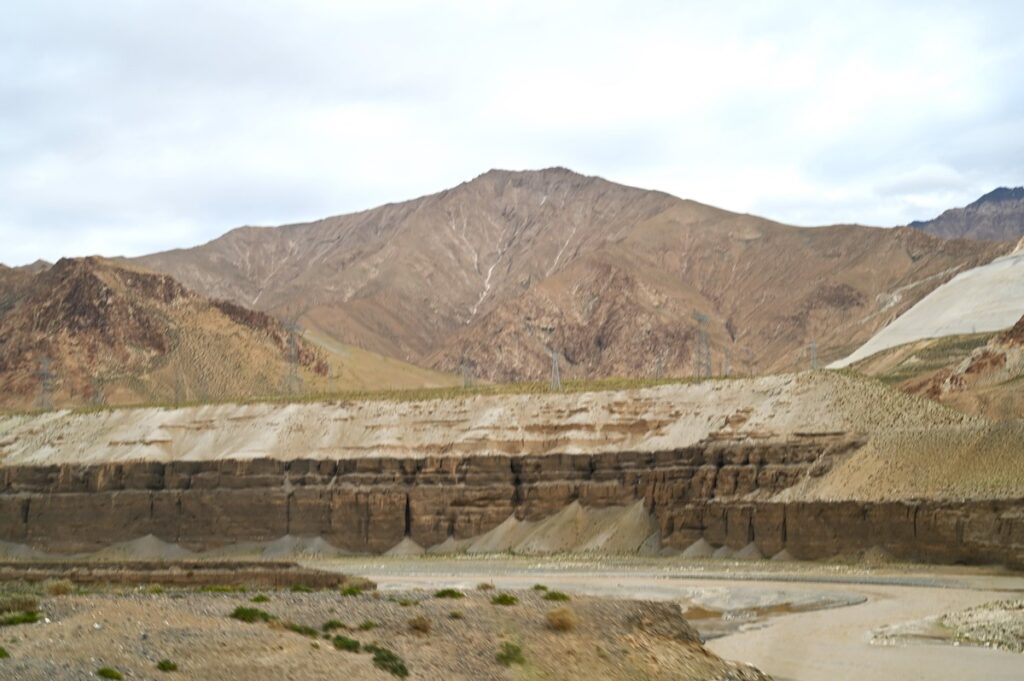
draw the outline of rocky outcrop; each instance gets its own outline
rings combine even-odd
[[[775,444],[706,442],[679,450],[576,455],[395,458],[187,461],[92,465],[15,466],[0,469],[0,539],[58,553],[84,552],[151,534],[195,551],[241,542],[268,541],[285,536],[317,536],[344,550],[383,553],[407,537],[422,547],[480,535],[513,516],[522,520],[540,520],[575,502],[592,507],[623,506],[642,499],[656,522],[663,546],[682,548],[697,540],[738,548],[754,543],[764,556],[786,549],[797,558],[822,558],[880,546],[899,558],[940,562],[995,562],[1024,566],[1024,501],[778,502],[770,498],[808,475],[818,475],[832,458],[860,445],[856,440],[824,435]]]

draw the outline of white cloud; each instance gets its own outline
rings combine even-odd
[[[1020,3],[883,3],[739,2],[725,6],[696,2],[402,2],[270,1],[243,5],[225,0],[124,0],[99,4],[49,0],[17,0],[4,6],[0,33],[0,262],[17,263],[90,253],[134,254],[206,241],[239,224],[274,224],[351,211],[440,190],[494,167],[531,168],[559,165],[797,224],[848,222],[891,225],[929,216],[1000,185],[1024,183],[1024,46],[1013,29],[1024,16]]]

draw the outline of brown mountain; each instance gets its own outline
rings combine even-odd
[[[912,222],[909,226],[943,238],[963,238],[996,241],[1016,241],[1024,237],[1024,187],[1008,188],[1000,187],[965,207],[947,210],[933,220]]]
[[[98,258],[64,259],[52,266],[17,282],[16,301],[0,313],[0,407],[26,409],[39,401],[44,381],[49,383],[49,400],[57,407],[101,402],[111,404],[213,398],[235,395],[279,393],[289,365],[288,333],[279,322],[263,313],[250,311],[230,302],[210,301],[190,291],[170,277],[115,265]],[[327,374],[328,364],[323,351],[300,339],[295,350],[300,376],[308,379]]]
[[[717,373],[727,360],[733,370],[786,369],[809,364],[807,345],[815,341],[820,362],[842,356],[955,272],[987,261],[1008,248],[1002,244],[940,240],[913,229],[886,230],[854,226],[800,229],[557,168],[526,172],[491,171],[449,190],[410,201],[310,223],[274,228],[239,228],[203,246],[140,257],[140,265],[172,275],[198,291],[283,316],[295,316],[320,335],[447,371],[471,363],[477,376],[499,380],[538,378],[546,375],[552,363],[545,348],[555,348],[566,376],[689,374],[693,371],[697,332],[694,310],[706,315],[712,362]]]

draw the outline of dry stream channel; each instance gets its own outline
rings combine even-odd
[[[500,589],[528,589],[536,584],[596,597],[676,601],[705,638],[711,650],[722,657],[752,664],[781,681],[905,680],[958,681],[969,679],[1020,681],[1024,676],[1024,654],[959,642],[938,623],[941,616],[987,603],[1024,598],[1024,575],[991,570],[958,567],[902,566],[869,567],[812,563],[737,562],[626,558],[487,556],[466,558],[430,557],[374,557],[311,562],[312,566],[368,576],[384,591],[430,590],[446,587],[471,589],[480,583],[491,583]]]

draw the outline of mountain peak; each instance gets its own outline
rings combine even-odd
[[[1024,199],[1024,186],[1011,188],[1005,187],[1000,187],[984,195],[971,204],[969,206],[978,206],[985,203],[991,203]]]
[[[953,238],[1015,242],[1024,236],[1024,187],[999,187],[962,208],[954,208],[946,211],[932,220],[911,222],[909,226],[943,238]]]

